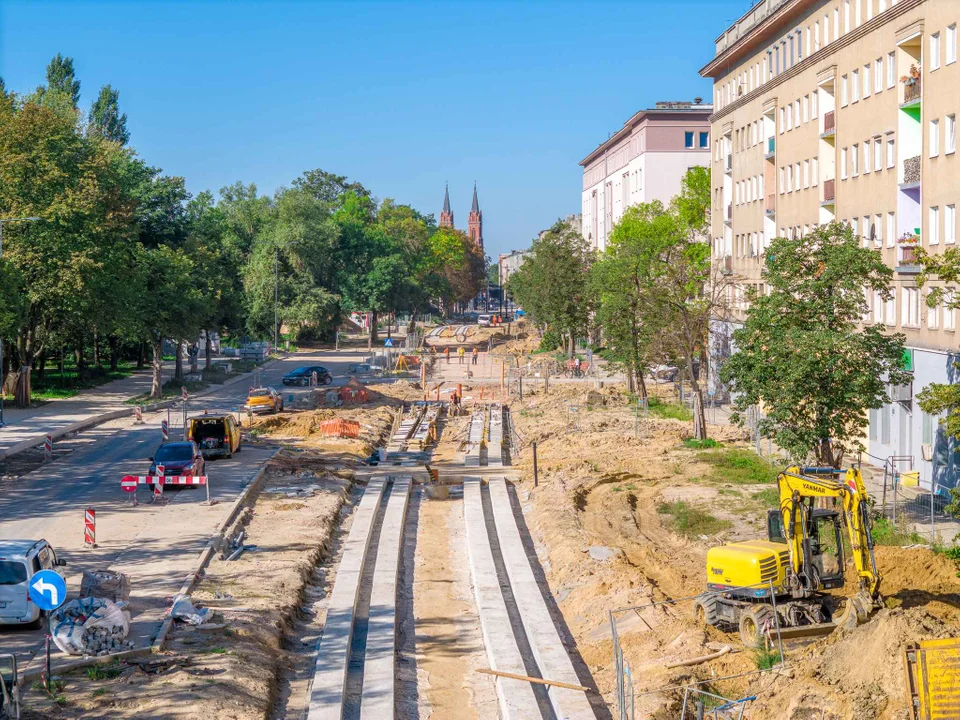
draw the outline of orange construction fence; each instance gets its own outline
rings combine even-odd
[[[360,423],[356,421],[351,421],[336,419],[321,421],[319,428],[319,433],[324,436],[348,438],[358,438],[360,429]]]

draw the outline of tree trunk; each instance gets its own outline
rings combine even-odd
[[[101,365],[100,361],[99,344],[99,335],[96,328],[94,328],[93,333],[93,351],[92,355],[93,359],[93,366],[98,369]]]
[[[111,372],[117,372],[119,363],[119,338],[113,334],[108,337],[108,343],[110,350],[110,368]]]
[[[210,368],[212,360],[212,346],[211,331],[207,329],[205,336],[205,369]]]
[[[38,361],[38,378],[42,380],[45,374],[45,370],[47,359],[47,353],[45,348],[40,354]]]
[[[23,408],[29,408],[31,401],[31,365],[27,364],[23,364],[18,375],[14,395],[14,403],[16,407]]]
[[[155,399],[160,399],[162,395],[162,338],[154,339],[153,348],[153,352],[152,367],[153,375],[151,393],[151,397]]]
[[[642,370],[638,368],[636,372],[637,381],[640,389],[640,397],[644,399],[648,398],[648,392],[647,388],[645,384],[644,374]]]
[[[377,327],[378,321],[378,313],[375,311],[370,313],[370,331],[368,341],[368,348],[372,349],[372,344],[378,341],[378,331]]]
[[[707,430],[702,386],[694,376],[692,359],[688,359],[688,371],[693,397],[693,437],[697,440],[703,440],[707,439]]]
[[[816,455],[818,466],[823,467],[838,468],[841,458],[836,456],[830,439],[821,439],[816,448]]]
[[[143,370],[145,366],[146,358],[146,351],[147,343],[141,340],[138,347],[137,363],[136,368],[138,370]]]
[[[175,347],[175,369],[174,378],[180,383],[183,379],[182,345],[183,345],[181,340],[177,340]]]
[[[627,387],[628,393],[632,394],[636,392],[635,375],[631,368],[627,368]]]
[[[199,349],[192,344],[191,344],[189,348],[190,352],[190,373],[195,375],[198,371],[198,353]],[[195,349],[198,352],[194,352]]]

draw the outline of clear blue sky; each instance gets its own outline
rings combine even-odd
[[[747,0],[623,0],[619,2],[469,1],[427,2],[214,2],[84,1],[61,2],[0,0],[0,72],[10,89],[25,93],[43,82],[44,66],[57,51],[74,58],[82,89],[81,104],[88,107],[102,83],[117,87],[135,147],[146,160],[169,174],[184,176],[192,193],[242,180],[269,194],[307,169],[320,168],[359,180],[379,198],[390,197],[439,216],[445,180],[449,182],[457,226],[465,229],[473,182],[478,183],[488,255],[527,246],[536,233],[563,215],[580,211],[580,160],[636,111],[659,100],[710,99],[710,86],[696,72],[712,55],[712,40],[751,5]]]

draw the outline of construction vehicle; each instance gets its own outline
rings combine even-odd
[[[768,539],[734,543],[711,548],[707,555],[707,590],[694,600],[694,613],[699,622],[739,632],[745,644],[755,647],[776,628],[784,639],[827,634],[839,626],[853,627],[863,622],[881,602],[879,591],[882,577],[876,566],[866,490],[859,469],[806,468],[793,466],[778,475],[779,508],[768,512],[767,526]],[[846,601],[823,592],[844,587],[844,527],[848,535],[849,550],[859,578],[859,591]],[[817,507],[818,500],[833,498],[833,508]]]
[[[16,655],[10,654],[0,654],[0,720],[18,720],[20,716],[20,705],[18,671]]]

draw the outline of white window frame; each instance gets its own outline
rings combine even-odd
[[[930,206],[928,216],[928,246],[935,246],[939,245],[940,239],[940,219],[939,206]]]
[[[871,139],[864,140],[863,151],[863,174],[869,174],[871,170]]]
[[[841,76],[841,107],[846,107],[848,104],[848,76],[845,74]]]
[[[853,144],[851,147],[851,177],[857,177],[859,174],[859,144]]]
[[[939,31],[930,35],[929,52],[929,68],[931,72],[939,69],[941,62],[941,57],[940,48],[941,50],[940,35]]]
[[[865,99],[870,97],[872,88],[870,75],[871,67],[871,63],[866,63],[863,68],[863,80],[862,97]]]
[[[950,306],[954,303],[954,291],[948,291],[944,293],[943,304],[943,329],[947,331],[955,331],[956,327],[956,309]]]
[[[842,148],[840,156],[841,164],[841,179],[844,180],[848,178],[847,171],[847,148]]]
[[[885,323],[887,326],[894,327],[896,326],[896,293],[891,291],[891,296],[885,302]]]
[[[874,324],[882,324],[884,319],[884,302],[880,290],[874,290],[873,295],[873,320]]]
[[[809,160],[803,160],[803,189],[808,189],[809,187],[810,170],[809,165]]]
[[[860,99],[860,88],[859,69],[854,69],[851,73],[851,103],[857,103]]]
[[[809,114],[809,95],[805,95],[802,99],[802,121],[804,125],[808,122]]]
[[[938,303],[932,306],[928,303],[924,302],[927,306],[927,325],[929,329],[939,329],[939,312],[940,308]],[[928,291],[927,296],[929,297],[931,293]]]
[[[955,63],[957,60],[957,24],[953,23],[946,28],[945,39],[945,64],[948,65]]]
[[[811,161],[811,186],[815,188],[818,184],[818,158],[814,157]]]
[[[946,122],[944,130],[944,138],[945,154],[952,154],[956,152],[956,114],[950,114],[946,116]]]
[[[887,88],[890,89],[894,88],[896,84],[896,64],[895,60],[896,56],[894,51],[887,53],[886,77],[887,75]]]
[[[938,157],[940,153],[939,123],[939,119],[936,118],[929,121],[929,136],[928,140],[929,154],[930,158]]]
[[[879,213],[874,215],[873,226],[875,230],[875,235],[874,244],[875,248],[882,248],[883,244],[883,215]]]
[[[951,203],[946,205],[944,211],[944,244],[951,245],[956,243],[957,224],[956,217],[956,205]]]
[[[811,99],[811,119],[818,119],[818,91],[813,91]]]
[[[875,61],[874,74],[874,93],[877,94],[881,93],[883,89],[883,58],[879,58]]]
[[[886,246],[890,248],[894,247],[896,242],[896,212],[888,212],[886,217],[887,225],[887,239]]]
[[[888,135],[885,143],[886,151],[886,166],[888,169],[896,167],[896,154],[895,137]]]

